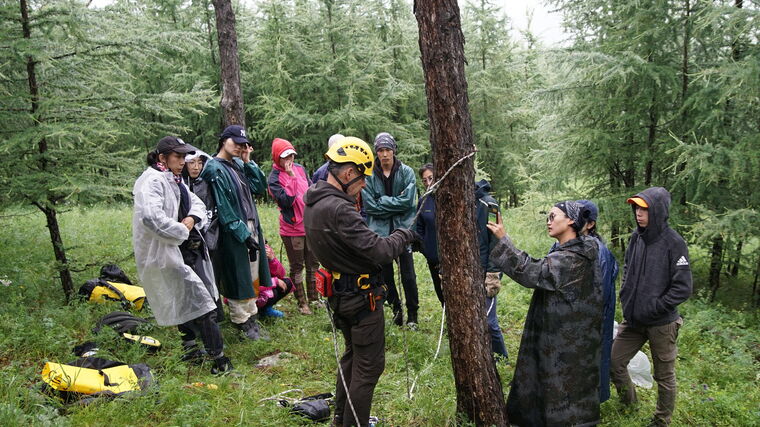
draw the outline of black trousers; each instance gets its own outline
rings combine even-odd
[[[442,289],[440,274],[439,268],[439,264],[432,265],[429,261],[428,265],[432,280],[433,281],[434,289],[441,305],[445,304],[444,303],[444,299]]]
[[[408,251],[404,251],[399,257],[400,270],[402,283],[404,290],[406,306],[408,313],[417,313],[419,305],[418,291],[417,287],[413,256],[412,252]],[[387,299],[388,303],[393,307],[394,312],[401,310],[401,304],[398,292],[396,287],[393,263],[382,265],[382,273],[384,282],[388,288]]]
[[[223,339],[218,325],[216,321],[216,310],[213,310],[195,319],[178,326],[183,342],[189,342],[195,340],[199,335],[209,356],[213,359],[223,355]]]
[[[356,313],[368,305],[366,294],[349,297],[331,297],[330,305],[335,311],[335,316],[345,342],[345,349],[340,364],[349,395],[361,426],[366,426],[369,419],[374,389],[385,367],[385,345],[383,304],[377,304],[375,311],[363,316],[358,323],[352,325]],[[335,424],[345,426],[357,425],[348,400],[339,369],[337,374],[335,408]]]
[[[292,291],[294,286],[290,280],[285,281],[287,286],[285,291],[278,287],[273,288],[273,292],[274,296],[266,301],[265,305],[258,308],[262,309],[273,306]]]

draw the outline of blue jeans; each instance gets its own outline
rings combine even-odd
[[[506,348],[501,330],[499,326],[496,311],[496,297],[491,298],[486,297],[487,320],[491,339],[492,352],[499,355],[503,356],[504,358],[508,358],[508,353]]]

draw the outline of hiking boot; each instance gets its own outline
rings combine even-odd
[[[233,323],[234,327],[242,331],[245,338],[252,340],[256,340],[260,339],[259,332],[259,328],[254,319],[252,315],[249,319],[242,323]]]
[[[282,318],[284,317],[284,313],[282,311],[275,309],[271,306],[268,306],[260,311],[259,315],[263,318],[263,317]]]
[[[300,304],[298,309],[301,314],[304,315],[310,315],[313,313],[312,312],[308,304],[309,303],[304,303]]]
[[[211,369],[211,374],[216,375],[227,373],[233,371],[234,368],[229,358],[225,356],[220,357],[213,360],[214,365]]]
[[[416,325],[418,323],[417,312],[412,312],[410,311],[408,312],[407,325],[412,324]]]
[[[255,332],[258,338],[256,339],[261,339],[267,341],[271,338],[258,320],[258,314],[249,317],[248,321],[251,323],[252,327],[251,327]]]

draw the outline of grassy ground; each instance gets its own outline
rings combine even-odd
[[[300,316],[291,297],[278,305],[288,317],[265,325],[273,339],[253,343],[240,340],[228,323],[223,325],[227,353],[243,377],[211,377],[208,366],[190,367],[179,361],[180,349],[178,334],[174,328],[154,328],[145,332],[159,339],[165,347],[155,356],[118,340],[115,334],[101,333],[101,356],[129,363],[147,363],[159,383],[152,393],[84,407],[63,405],[38,393],[41,369],[46,361],[72,361],[71,347],[93,337],[90,330],[99,317],[119,307],[76,302],[64,307],[60,285],[55,279],[49,237],[41,215],[33,211],[16,210],[0,213],[0,278],[9,284],[0,288],[0,419],[3,425],[243,425],[274,426],[306,424],[271,401],[259,401],[291,388],[302,389],[307,395],[333,391],[335,362],[332,337],[326,312],[321,308],[312,316]],[[673,425],[760,425],[760,340],[757,311],[708,303],[696,296],[681,307],[686,320],[679,339],[679,397]],[[399,330],[386,317],[386,368],[377,388],[372,411],[388,426],[438,426],[455,424],[455,395],[446,337],[439,358],[433,360],[442,315],[423,259],[417,254],[416,262],[421,303],[419,331]],[[130,235],[131,208],[125,205],[72,210],[62,215],[63,238],[79,272],[74,275],[77,285],[97,275],[100,265],[116,261],[131,277],[136,278]],[[499,297],[498,315],[513,362],[517,351],[531,292],[506,279]],[[506,227],[518,245],[538,257],[552,245],[542,228],[540,210],[528,207],[508,213]],[[656,399],[655,390],[640,390],[640,408],[626,411],[613,399],[602,405],[603,425],[642,425],[650,418]],[[276,211],[269,205],[261,209],[266,233],[279,256],[281,243],[276,234]],[[263,369],[254,367],[259,359],[282,350],[293,355],[281,366]],[[512,376],[513,365],[498,364],[505,394]],[[214,383],[217,389],[191,387],[193,382]],[[407,397],[407,388],[418,377],[413,398]]]

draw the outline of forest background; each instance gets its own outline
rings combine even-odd
[[[672,192],[671,224],[689,241],[698,291],[709,305],[719,302],[754,316],[758,305],[760,172],[760,1],[650,0],[623,2],[604,0],[554,0],[547,3],[561,14],[568,41],[560,48],[544,47],[530,31],[509,34],[509,12],[488,1],[461,2],[470,101],[479,175],[489,178],[503,207],[535,217],[553,201],[566,198],[592,198],[600,207],[602,230],[618,255],[624,251],[631,225],[630,208],[622,201],[644,187],[659,185]],[[16,231],[33,234],[75,209],[130,202],[131,185],[143,168],[144,156],[164,134],[175,134],[212,154],[221,128],[219,62],[212,1],[117,1],[103,8],[78,1],[1,1],[0,12],[0,215],[5,228],[37,223],[38,229]],[[301,162],[311,171],[321,164],[328,136],[337,132],[370,140],[380,131],[392,132],[399,143],[399,157],[414,168],[430,160],[426,104],[415,19],[409,1],[293,0],[234,3],[247,126],[255,144],[253,157],[266,172],[270,171],[270,140],[279,136],[294,142]],[[15,265],[0,273],[14,283],[31,269],[49,279],[44,286],[53,294],[57,289],[52,278],[66,270],[80,280],[100,261],[79,243],[62,241],[50,254],[32,265]],[[14,239],[4,238],[0,247],[4,259],[14,260]],[[18,215],[33,215],[28,206],[44,214],[45,222],[18,222]],[[751,370],[757,371],[757,343]]]

